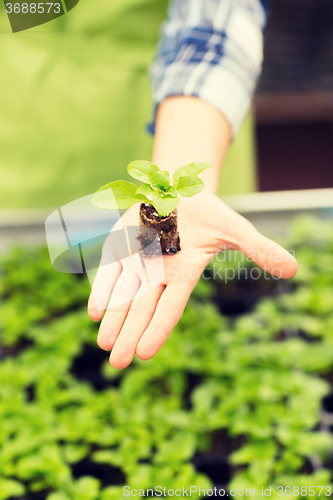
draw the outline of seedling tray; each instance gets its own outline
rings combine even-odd
[[[302,405],[312,398],[314,403],[318,402],[318,411],[304,407],[304,421],[311,417],[312,422],[303,426],[301,413],[298,424],[301,428],[303,444],[322,431],[330,449],[333,423],[333,383],[331,373],[333,362],[329,347],[330,318],[333,308],[331,296],[333,277],[330,262],[333,245],[321,239],[329,225],[322,225],[319,219],[311,227],[309,222],[298,222],[296,255],[300,260],[300,273],[293,281],[250,279],[241,278],[227,283],[217,280],[202,280],[196,289],[182,320],[157,358],[147,363],[137,363],[123,372],[115,372],[107,363],[107,354],[96,347],[97,326],[87,319],[85,305],[89,289],[86,278],[56,273],[50,268],[47,251],[20,250],[7,258],[6,271],[0,278],[2,301],[1,309],[0,392],[8,383],[8,390],[23,397],[29,409],[43,397],[46,407],[55,398],[61,398],[51,418],[58,418],[68,406],[72,408],[103,408],[107,391],[108,408],[96,421],[81,437],[89,440],[87,453],[72,462],[63,462],[71,471],[74,486],[87,475],[99,481],[101,489],[128,484],[129,478],[126,465],[95,462],[94,454],[104,450],[119,450],[119,445],[104,444],[92,430],[97,426],[100,432],[116,427],[125,431],[121,442],[133,437],[133,417],[147,395],[150,403],[140,415],[142,432],[149,428],[143,416],[149,411],[151,403],[158,412],[160,406],[172,400],[178,412],[171,422],[165,417],[171,415],[174,408],[163,407],[159,417],[168,431],[166,439],[153,445],[154,453],[166,453],[164,446],[174,439],[177,444],[172,460],[160,456],[163,470],[175,464],[175,472],[186,462],[210,479],[212,485],[225,488],[249,467],[232,457],[255,437],[250,422],[242,430],[236,429],[237,411],[241,406],[249,409],[244,418],[260,405],[256,398],[240,399],[230,415],[224,414],[224,424],[216,425],[213,418],[217,407],[224,411],[222,403],[244,386],[249,392],[263,369],[264,379],[270,380],[262,398],[273,398],[266,408],[277,403],[267,390],[274,390],[274,382],[288,376],[281,390],[288,389],[289,384],[300,384],[299,393],[302,397],[287,418],[303,409]],[[303,452],[301,465],[291,475],[311,475],[316,484],[317,473],[333,470],[330,453],[322,457],[314,444],[313,451]],[[56,488],[46,479],[47,486],[39,491],[31,491],[31,479],[18,476],[15,466],[24,457],[20,456],[13,463],[12,479],[18,480],[28,489],[19,500],[44,500]],[[188,456],[177,463],[180,436],[189,440],[195,425],[199,425],[197,446],[188,445]],[[18,379],[16,371],[4,372],[5,363],[14,363],[18,373],[32,354],[36,344],[41,354]],[[57,450],[62,453],[74,439],[74,435],[80,427],[80,420],[73,417],[73,426],[69,440],[65,435],[57,441]],[[117,397],[127,409],[111,426],[108,418],[119,411]],[[150,466],[152,458],[142,455],[137,460],[137,467]],[[59,378],[60,386],[54,389],[51,377]],[[62,355],[66,369],[55,366]],[[256,427],[255,433],[269,427],[263,424]],[[327,207],[322,209],[328,219],[331,212]],[[188,426],[186,420],[192,413],[195,417]],[[207,396],[206,408],[200,406],[202,399]],[[282,373],[269,370],[276,365]],[[295,451],[297,446],[286,447],[289,452]],[[314,387],[308,398],[307,387]],[[238,336],[240,342],[232,347]],[[87,404],[79,398],[87,397]],[[73,384],[72,393],[67,386]],[[320,253],[321,259],[313,260]],[[244,375],[238,380],[238,372]],[[218,392],[225,387],[226,393]],[[213,304],[223,313],[219,314]],[[264,441],[270,437],[260,437]]]

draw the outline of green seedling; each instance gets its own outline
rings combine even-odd
[[[178,195],[189,197],[199,193],[204,187],[204,182],[196,176],[206,169],[213,166],[207,163],[197,162],[186,165],[177,169],[174,173],[171,186],[169,171],[161,171],[155,164],[148,161],[138,160],[130,163],[127,168],[128,173],[134,178],[142,182],[140,186],[130,182],[120,180],[112,182],[100,188],[93,197],[92,203],[99,208],[118,209],[127,209],[137,203],[143,202],[153,205],[160,218],[168,216],[178,205],[180,200]],[[114,199],[109,195],[111,189]]]
[[[217,443],[221,454],[227,455],[233,475],[227,489],[256,489],[256,497],[272,485],[272,498],[302,498],[301,487],[322,496],[329,491],[331,472],[325,465],[333,447],[332,438],[328,430],[326,404],[332,402],[329,395],[323,408],[320,400],[331,392],[333,318],[330,289],[332,280],[333,235],[322,241],[323,230],[311,243],[307,234],[297,235],[296,255],[303,250],[303,273],[290,292],[261,299],[251,312],[242,315],[235,321],[221,314],[211,299],[225,284],[211,280],[201,280],[192,295],[180,321],[162,350],[148,363],[135,359],[132,366],[122,371],[116,370],[106,361],[101,368],[91,370],[90,361],[99,360],[94,328],[86,314],[86,298],[90,283],[71,274],[54,273],[47,250],[21,248],[1,258],[0,269],[0,500],[39,498],[50,500],[112,500],[123,498],[123,488],[119,480],[123,475],[123,483],[144,489],[160,484],[172,489],[178,484],[188,490],[192,484],[209,489],[208,479],[195,471],[192,458],[196,455],[213,454]],[[106,466],[120,471],[110,476],[110,485],[99,484],[93,472]],[[276,493],[281,484],[286,492],[282,497]],[[95,388],[96,372],[103,387]],[[308,233],[316,235],[317,221]],[[327,232],[332,224],[327,222]]]

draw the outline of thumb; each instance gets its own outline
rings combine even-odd
[[[260,267],[277,277],[287,279],[293,277],[296,273],[298,268],[298,264],[295,258],[286,250],[282,246],[259,233],[251,224],[243,235],[241,239],[239,247],[243,253]]]

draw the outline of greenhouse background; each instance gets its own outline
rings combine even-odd
[[[240,499],[246,490],[255,489],[257,497],[268,488],[273,499],[331,496],[333,461],[333,222],[333,4],[328,0],[273,0],[267,29],[264,67],[252,111],[230,150],[223,169],[220,193],[230,206],[250,220],[263,234],[276,239],[297,256],[299,271],[292,280],[285,281],[266,276],[237,252],[222,254],[209,266],[192,295],[184,314],[164,348],[149,363],[136,359],[126,370],[116,371],[108,362],[108,355],[96,345],[97,328],[85,311],[90,287],[86,275],[58,273],[52,267],[46,246],[44,222],[58,207],[90,194],[105,183],[124,175],[126,165],[135,158],[149,159],[153,140],[146,130],[153,114],[147,72],[155,50],[160,26],[166,16],[167,0],[95,0],[92,4],[82,0],[74,10],[49,24],[13,35],[4,8],[0,3],[0,173],[0,500],[116,500],[124,498],[123,486],[145,491],[160,484],[172,491],[193,488],[192,498],[200,498],[199,490],[222,489]],[[79,231],[82,220],[73,216]]]

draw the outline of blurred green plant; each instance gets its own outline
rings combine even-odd
[[[332,389],[326,377],[333,365],[333,322],[332,317],[333,233],[325,224],[325,238],[311,238],[311,232],[300,220],[296,226],[294,250],[300,263],[300,272],[294,279],[290,292],[266,297],[259,301],[252,311],[233,320],[222,315],[212,301],[215,286],[227,286],[214,281],[200,281],[179,324],[163,349],[149,363],[138,360],[121,372],[113,369],[106,359],[98,374],[104,382],[102,390],[95,389],[92,381],[75,373],[75,361],[88,349],[100,356],[96,341],[96,326],[87,317],[85,304],[89,289],[88,282],[73,275],[54,273],[46,250],[15,250],[3,260],[0,281],[1,308],[0,385],[0,499],[22,498],[29,499],[39,492],[48,500],[116,500],[123,498],[122,485],[145,489],[161,484],[167,488],[198,486],[208,488],[212,481],[197,472],[191,460],[198,453],[206,453],[213,448],[220,432],[226,432],[231,445],[223,447],[223,453],[228,456],[233,475],[229,488],[246,489],[282,485],[329,485],[330,473],[324,466],[333,448],[332,435],[317,429],[322,397]],[[108,481],[75,472],[84,461],[109,469]]]

